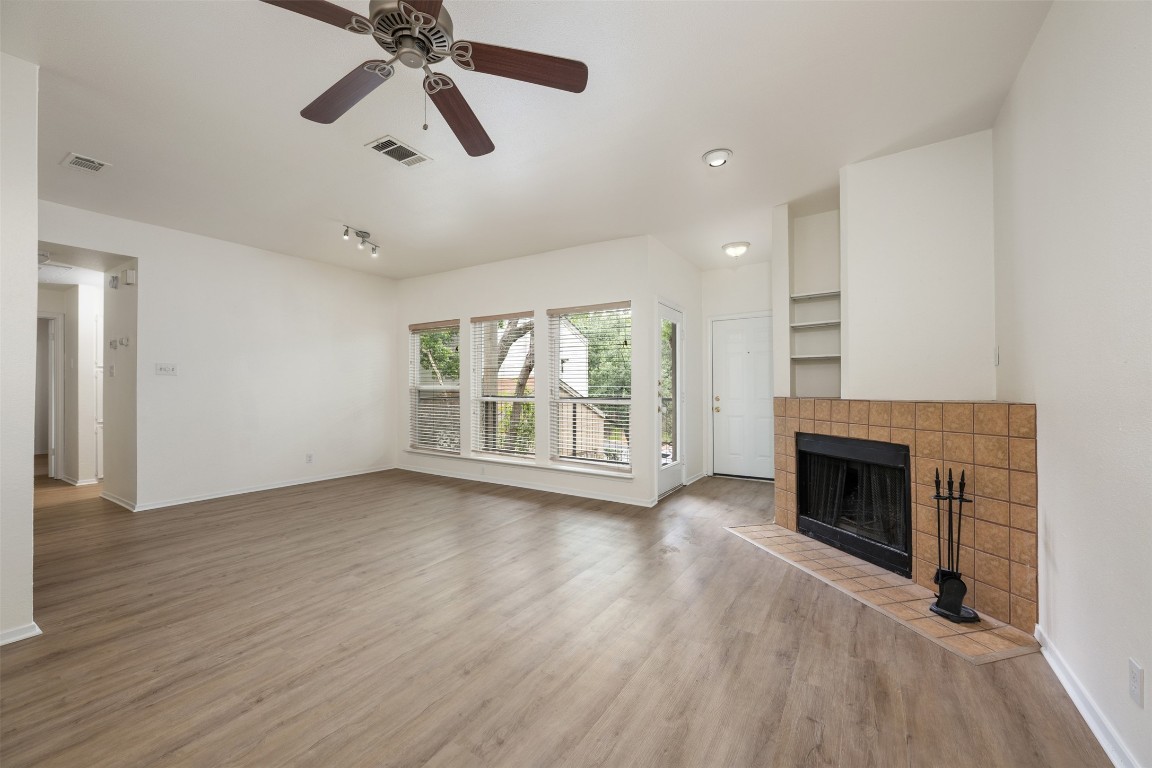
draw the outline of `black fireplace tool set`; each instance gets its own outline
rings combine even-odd
[[[954,493],[954,483],[951,469],[948,470],[947,495],[942,495],[940,472],[937,468],[935,475],[935,495],[937,518],[938,567],[933,581],[940,587],[936,602],[929,607],[932,612],[953,622],[966,623],[979,621],[981,617],[972,609],[962,604],[968,590],[960,573],[959,562],[963,504],[974,502],[964,496],[966,483],[964,470],[960,474],[958,493]],[[947,501],[947,563],[944,556],[944,534],[941,501]]]

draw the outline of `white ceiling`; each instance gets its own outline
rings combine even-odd
[[[51,263],[38,266],[38,283],[46,285],[60,286],[83,285],[98,287],[103,287],[103,273],[95,270]]]
[[[47,255],[50,262],[82,268],[102,274],[132,260],[126,256],[80,248],[61,244],[39,241],[38,246],[38,253]]]
[[[811,212],[834,207],[840,166],[989,127],[1049,7],[1042,2],[527,2],[447,0],[458,37],[579,59],[590,66],[588,90],[578,95],[438,65],[454,78],[497,146],[495,153],[469,158],[431,105],[426,133],[419,73],[404,68],[332,126],[299,118],[298,111],[356,65],[382,53],[372,40],[254,0],[2,0],[2,50],[40,65],[40,196],[47,200],[399,278],[631,235],[651,234],[704,269],[729,265],[719,246],[734,239],[752,241],[743,263],[768,260],[773,205],[801,200]],[[363,145],[391,133],[434,159],[410,169],[381,157]],[[369,230],[383,249],[378,261],[340,239],[342,223]],[[58,165],[70,151],[111,163],[97,175]],[[698,158],[718,145],[736,152],[729,166],[710,170]],[[367,0],[341,4],[367,14]]]

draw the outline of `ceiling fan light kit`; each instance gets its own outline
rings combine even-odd
[[[350,72],[301,111],[303,117],[318,123],[331,124],[395,74],[394,63],[425,71],[424,90],[470,156],[480,156],[493,151],[494,145],[453,80],[448,75],[430,70],[430,65],[449,59],[464,69],[577,93],[586,89],[588,66],[578,61],[482,43],[454,40],[452,19],[440,0],[371,0],[367,18],[325,0],[261,0],[266,3],[363,35],[371,36],[391,58],[367,61]]]

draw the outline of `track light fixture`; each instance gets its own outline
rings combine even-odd
[[[344,224],[343,240],[349,240],[351,235],[358,238],[357,248],[362,250],[367,246],[371,246],[371,254],[373,258],[378,258],[379,254],[379,246],[370,240],[371,234],[367,231],[356,229]]]

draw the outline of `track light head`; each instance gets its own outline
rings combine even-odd
[[[345,227],[344,230],[343,234],[343,238],[345,241],[349,240],[349,231],[350,233],[349,227]]]

